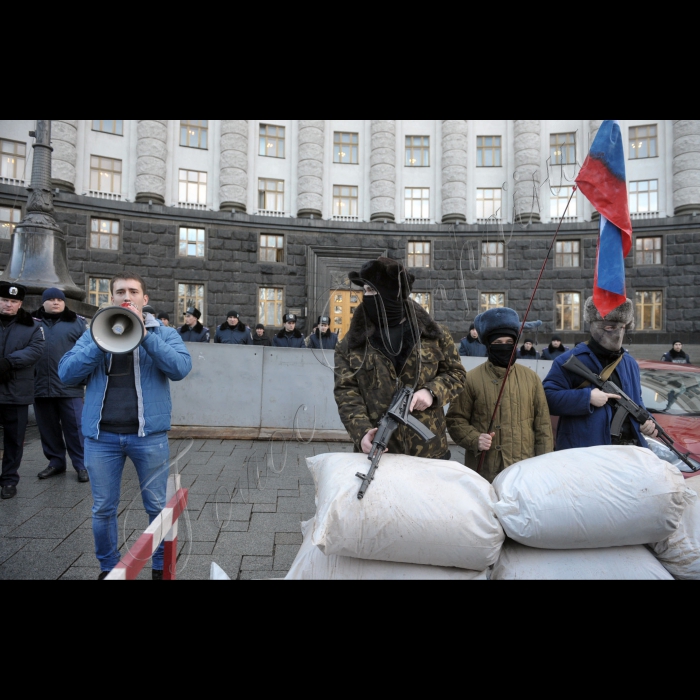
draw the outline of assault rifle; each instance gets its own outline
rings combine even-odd
[[[355,475],[363,481],[358,496],[359,501],[363,499],[367,490],[374,479],[380,461],[394,433],[400,425],[407,425],[419,434],[426,442],[436,437],[433,433],[410,413],[411,404],[414,394],[414,390],[405,386],[398,389],[393,398],[389,409],[380,421],[368,458],[371,462],[371,467],[367,474],[358,473]]]
[[[660,425],[649,411],[638,405],[615,384],[611,381],[605,381],[591,370],[577,358],[573,354],[562,366],[570,372],[587,380],[591,385],[606,393],[620,396],[620,400],[615,400],[617,406],[611,426],[611,435],[618,438],[621,434],[623,425],[629,414],[641,425],[650,420],[654,423],[658,432],[658,440],[662,442],[694,472],[700,468],[692,464],[689,458],[689,454],[683,454],[674,447],[674,441]]]

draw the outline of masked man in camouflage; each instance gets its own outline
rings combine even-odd
[[[449,459],[444,407],[457,398],[464,388],[466,373],[459,358],[454,341],[446,327],[438,325],[422,307],[408,298],[415,278],[396,261],[384,257],[364,264],[360,272],[348,275],[353,284],[365,288],[364,302],[356,311],[348,333],[336,349],[335,361],[336,367],[335,396],[341,419],[354,442],[356,451],[369,454],[379,421],[387,411],[398,386],[416,387],[411,410],[414,416],[435,434],[435,438],[427,443],[410,428],[401,426],[394,434],[387,450],[391,453],[434,459]]]

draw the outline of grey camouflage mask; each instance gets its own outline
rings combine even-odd
[[[621,350],[623,343],[626,328],[626,324],[603,321],[596,321],[590,323],[590,333],[594,340],[599,343],[602,347],[611,352],[617,352]]]

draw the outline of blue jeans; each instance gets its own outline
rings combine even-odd
[[[119,562],[121,558],[118,548],[118,510],[120,499],[122,474],[127,456],[134,463],[139,479],[143,504],[151,523],[166,506],[167,484],[169,473],[169,446],[166,432],[140,438],[135,434],[123,435],[101,432],[98,440],[85,438],[85,466],[89,474],[94,503],[92,511],[96,556],[103,571],[111,571]],[[152,569],[163,570],[164,546],[162,542],[153,556]]]

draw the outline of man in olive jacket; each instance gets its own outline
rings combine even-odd
[[[336,368],[335,395],[341,419],[359,452],[369,453],[378,423],[388,409],[398,387],[405,385],[416,389],[412,409],[414,416],[437,436],[427,443],[410,428],[400,426],[393,436],[388,449],[392,453],[434,459],[449,459],[444,412],[444,407],[455,399],[463,389],[466,374],[449,331],[435,322],[424,309],[408,298],[414,278],[397,261],[381,258],[364,265],[360,273],[350,273],[353,284],[365,287],[365,299],[354,315],[349,331],[336,348],[335,361]]]
[[[490,310],[478,316],[475,322],[479,335],[487,344],[488,358],[486,363],[468,373],[464,392],[450,407],[447,417],[448,430],[454,441],[466,450],[465,466],[477,470],[482,450],[487,452],[481,476],[492,482],[500,472],[513,464],[554,450],[551,421],[543,385],[536,373],[523,365],[514,366],[505,388],[502,401],[491,432],[487,433],[506,372],[506,368],[519,333],[520,323],[516,312],[510,309],[501,308]]]

